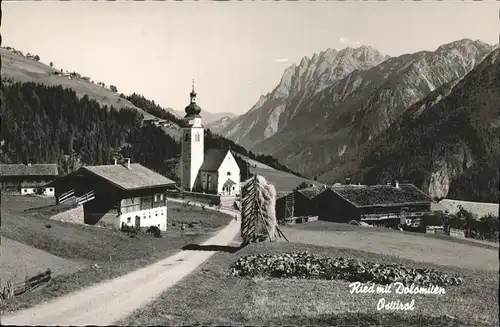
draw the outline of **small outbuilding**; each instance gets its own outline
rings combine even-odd
[[[314,186],[307,188],[293,191],[289,193],[283,194],[276,200],[276,215],[278,220],[285,220],[293,217],[312,216],[317,216],[319,208],[316,199],[317,196],[327,188]]]
[[[27,165],[23,164],[0,164],[0,181],[2,191],[24,195],[35,194],[49,196],[54,196],[55,192],[55,187],[46,185],[54,180],[58,175],[58,168],[57,164],[27,164]]]

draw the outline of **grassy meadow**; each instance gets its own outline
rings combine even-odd
[[[420,234],[409,232],[402,232],[387,228],[367,227],[321,221],[316,221],[308,223],[288,226],[281,228],[291,242],[323,246],[341,247],[359,250],[377,254],[384,254],[417,261],[441,265],[452,266],[474,269],[498,270],[498,246],[474,242],[469,240],[450,237],[445,235],[427,234]]]
[[[380,250],[348,248],[354,240],[343,247],[281,242],[252,244],[234,253],[219,253],[148,306],[135,312],[125,320],[118,322],[119,325],[252,325],[284,325],[405,326],[494,326],[498,325],[498,268],[493,270],[490,263],[479,261],[469,267],[440,261],[438,257],[445,258],[444,248],[423,248],[422,252],[436,252],[426,254],[428,262],[419,262],[427,259],[423,255],[412,257],[414,249],[403,255],[407,242],[398,253],[375,253]],[[321,256],[350,258],[384,264],[392,263],[403,264],[409,267],[434,269],[450,275],[459,274],[465,281],[459,286],[445,287],[446,295],[350,294],[349,282],[340,280],[310,280],[288,279],[244,278],[232,277],[230,266],[240,257],[251,254],[264,253],[277,254],[294,251],[306,251]],[[387,301],[415,302],[415,311],[377,311],[377,303],[382,297]],[[350,226],[345,229],[359,229],[351,237],[364,237],[362,226]],[[420,247],[433,238],[418,235]],[[386,231],[379,231],[380,239],[391,234]],[[483,247],[474,247],[479,251],[489,251]],[[432,245],[447,241],[436,239]],[[335,238],[338,234],[332,231],[330,237]],[[498,258],[490,258],[494,263],[498,264]],[[454,262],[462,260],[455,256]],[[478,268],[480,262],[485,266]],[[288,229],[285,234],[290,237]],[[450,243],[457,246],[461,243]]]

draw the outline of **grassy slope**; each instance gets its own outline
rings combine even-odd
[[[2,268],[0,272],[0,280],[4,283],[10,280],[14,283],[24,281],[25,276],[31,277],[50,268],[52,272],[52,276],[62,275],[72,273],[81,268],[82,264],[76,261],[59,257],[52,254],[1,236],[0,259],[0,265]]]
[[[424,262],[471,269],[498,270],[498,247],[445,236],[440,237],[429,234],[419,234],[408,232],[404,232],[383,228],[373,228],[332,223],[320,221],[306,223],[283,228],[283,232],[291,242],[307,244],[339,247],[366,251],[372,253],[396,256],[405,259],[409,259]]]
[[[241,156],[241,158],[248,162],[250,166],[250,172],[252,173],[261,175],[266,178],[267,181],[274,185],[278,192],[283,192],[292,191],[303,181],[320,185],[320,183],[316,181],[310,180],[296,176],[290,173],[278,170],[259,162],[249,158],[245,156]],[[257,166],[254,169],[253,165]]]
[[[31,306],[51,298],[67,293],[103,280],[119,276],[165,257],[181,250],[183,246],[194,243],[198,243],[213,235],[218,229],[224,226],[233,218],[227,215],[213,211],[189,206],[185,208],[181,204],[169,203],[168,211],[169,223],[169,230],[163,233],[163,237],[158,239],[151,236],[140,235],[134,238],[129,238],[126,234],[119,231],[90,226],[67,223],[48,219],[35,210],[24,211],[31,208],[46,206],[55,200],[36,197],[11,196],[2,194],[2,224],[1,235],[36,249],[42,250],[60,258],[64,258],[82,264],[83,269],[73,273],[60,276],[55,278],[50,286],[39,291],[26,294],[12,300],[2,302],[0,306],[1,310],[11,310]],[[200,222],[200,227],[181,231],[179,225],[170,226],[174,222]],[[96,264],[101,268],[97,269],[92,268],[92,264]],[[45,227],[48,222],[52,228]]]
[[[50,75],[58,70],[50,67],[43,63],[27,58],[4,49],[0,49],[0,53],[2,60],[2,78],[9,78],[17,82],[33,82],[43,84],[49,86],[56,86],[60,85],[67,88],[73,89],[80,98],[86,95],[103,105],[112,106],[118,109],[127,107],[138,110],[146,118],[152,118],[153,116],[138,108],[128,101],[119,97],[118,93],[113,92],[108,89],[92,83],[79,79],[69,79],[62,76]]]
[[[493,326],[498,324],[498,301],[497,296],[498,272],[451,267],[417,262],[395,257],[342,248],[314,246],[280,242],[274,244],[264,243],[251,245],[235,253],[219,253],[210,261],[201,266],[197,271],[163,294],[157,300],[147,307],[137,311],[117,325],[193,325],[197,324],[238,325],[268,325],[272,324],[365,326],[396,325],[433,326],[456,325],[458,321],[466,321],[475,326]],[[410,266],[437,269],[446,273],[461,275],[465,282],[462,286],[446,288],[446,294],[442,295],[350,294],[347,281],[256,279],[230,277],[230,265],[240,256],[261,252],[278,253],[304,250],[319,255],[334,257],[345,257],[381,263],[398,263]],[[406,303],[415,298],[415,312],[377,312],[376,305],[381,296],[388,301],[396,299]],[[454,318],[445,318],[445,314]]]

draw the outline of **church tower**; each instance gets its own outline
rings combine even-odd
[[[195,185],[199,170],[204,160],[204,129],[201,123],[201,115],[200,117],[201,108],[196,103],[196,93],[194,89],[194,79],[192,89],[190,96],[190,104],[185,108],[186,116],[184,117],[185,125],[182,129],[181,144],[181,158],[180,167],[181,189],[188,191],[192,191]]]

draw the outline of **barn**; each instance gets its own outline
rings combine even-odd
[[[27,165],[23,164],[0,164],[0,177],[1,189],[6,192],[15,193],[22,195],[35,194],[50,196],[54,196],[55,191],[53,186],[48,186],[46,185],[55,179],[58,175],[58,169],[57,164],[28,164]]]
[[[280,194],[276,202],[276,216],[279,222],[292,217],[313,216],[318,216],[318,206],[316,200],[317,195],[326,189],[322,187],[313,186],[308,188],[298,190],[288,193]]]
[[[84,214],[84,220],[85,224],[107,227],[121,228],[124,224],[128,226],[141,227],[157,226],[161,230],[167,230],[167,209],[166,190],[174,187],[175,182],[137,163],[131,164],[129,159],[125,164],[121,164],[93,166],[85,166],[74,172],[53,182],[58,191],[56,195],[59,203],[75,197],[78,204],[83,204]]]
[[[329,188],[317,196],[317,203],[319,211],[319,220],[339,222],[348,222],[352,220],[363,221],[370,224],[393,225],[404,224],[414,219],[431,213],[431,204],[433,201],[429,196],[412,184],[402,184],[396,183],[392,185],[376,185],[372,186],[358,185],[344,185]]]

